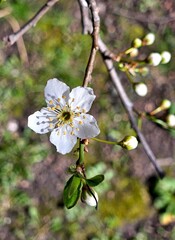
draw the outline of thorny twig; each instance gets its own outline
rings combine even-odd
[[[8,43],[8,45],[12,45],[24,34],[32,27],[34,27],[37,23],[47,12],[55,3],[59,1],[60,0],[48,0],[34,16],[33,18],[32,18],[23,26],[16,32],[10,35],[5,37],[4,40],[4,41]]]

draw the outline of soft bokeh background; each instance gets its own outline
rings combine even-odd
[[[81,35],[81,25],[79,9],[77,1],[61,1],[43,17],[38,24],[23,36],[24,43],[15,44],[11,47],[5,47],[3,41],[0,42],[0,191],[0,240],[50,240],[85,239],[116,240],[133,239],[137,240],[160,239],[175,239],[175,230],[173,222],[175,218],[175,187],[174,146],[175,142],[171,133],[147,121],[143,121],[143,131],[158,159],[158,163],[167,172],[164,180],[158,181],[155,172],[141,146],[129,153],[117,147],[113,147],[91,141],[86,159],[87,176],[91,177],[97,174],[105,174],[105,181],[96,190],[99,195],[99,207],[98,211],[79,202],[75,208],[68,210],[64,208],[62,200],[62,193],[65,183],[69,176],[66,171],[70,165],[75,163],[77,156],[73,154],[63,156],[56,153],[55,147],[50,144],[47,135],[39,136],[27,128],[27,119],[29,115],[45,105],[43,90],[48,79],[56,77],[62,80],[73,88],[82,83],[91,45],[91,37]],[[129,47],[132,40],[136,37],[141,37],[150,32],[154,32],[156,36],[155,44],[143,50],[143,55],[151,52],[167,50],[172,53],[172,61],[168,65],[153,68],[145,81],[149,89],[148,97],[140,98],[135,95],[124,73],[119,73],[130,98],[134,101],[136,108],[142,111],[152,110],[165,98],[175,101],[174,35],[175,31],[175,4],[173,0],[157,1],[115,0],[97,0],[101,18],[101,36],[108,45],[110,49],[117,53]],[[113,89],[104,65],[98,53],[94,69],[92,86],[97,96],[91,112],[97,118],[101,131],[100,138],[112,140],[116,139],[120,140],[124,136],[133,133],[127,116],[116,93]],[[7,0],[0,4],[0,33],[1,39],[12,32],[12,28],[17,29],[18,25],[22,26],[46,1],[12,0]]]

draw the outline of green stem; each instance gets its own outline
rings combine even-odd
[[[115,145],[119,143],[115,142],[114,142],[100,139],[96,138],[92,138],[93,140],[103,143],[110,144],[114,144]]]
[[[79,150],[79,159],[77,161],[77,165],[81,165],[84,161],[84,149],[85,145],[80,139]]]

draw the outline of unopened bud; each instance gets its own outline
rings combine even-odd
[[[132,51],[130,53],[130,57],[134,57],[138,56],[139,51],[138,50],[137,48],[132,48]]]
[[[161,104],[161,106],[163,109],[164,110],[168,109],[168,107],[169,109],[171,105],[171,101],[167,99],[164,99]]]
[[[149,64],[153,66],[158,66],[160,63],[162,59],[161,55],[158,53],[151,53],[148,57],[147,59]]]
[[[154,43],[155,39],[155,35],[152,33],[148,33],[143,39],[143,44],[146,45],[152,45]]]
[[[146,76],[149,72],[149,68],[145,67],[143,67],[139,69],[139,73],[143,76]]]
[[[123,148],[128,150],[132,150],[136,148],[138,145],[138,141],[136,137],[132,136],[126,136],[123,140],[118,143],[118,145],[119,145]]]
[[[148,89],[145,83],[141,82],[139,83],[135,83],[134,85],[134,89],[135,93],[139,96],[143,96],[142,97],[146,96],[146,95],[148,91]]]
[[[167,100],[169,99],[164,99],[161,103],[161,105],[150,113],[150,115],[154,115],[164,110],[165,110],[169,109],[171,105],[171,101]]]
[[[169,62],[171,58],[171,53],[167,51],[163,51],[161,54],[162,59],[161,62],[163,64],[165,64]]]
[[[169,127],[175,127],[175,115],[171,114],[169,114],[166,119],[166,122]]]
[[[132,45],[133,48],[138,48],[142,46],[142,40],[138,38],[137,38],[133,40],[131,45]]]
[[[98,195],[94,190],[90,189],[91,190],[85,189],[83,189],[81,197],[82,202],[86,203],[87,205],[97,207],[98,203]]]

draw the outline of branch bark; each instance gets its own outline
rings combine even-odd
[[[95,58],[96,54],[98,50],[98,41],[99,35],[100,23],[100,19],[98,13],[98,9],[95,0],[87,0],[88,5],[91,12],[92,17],[92,21],[93,31],[91,35],[92,37],[92,45],[90,54],[87,66],[85,72],[85,74],[83,84],[84,87],[88,86],[88,83],[91,81],[93,68],[94,68]],[[85,23],[86,23],[86,18],[82,21]],[[79,1],[79,4],[83,3],[81,2],[83,1]],[[84,5],[83,9],[85,7]],[[87,22],[89,22],[88,20]],[[89,29],[89,26],[88,27]]]
[[[145,152],[153,165],[159,176],[161,179],[164,175],[164,174],[162,170],[158,165],[156,161],[156,158],[149,145],[146,140],[144,136],[138,127],[137,124],[134,114],[133,108],[133,104],[128,97],[121,83],[113,64],[113,62],[107,55],[108,52],[109,54],[109,50],[108,49],[101,39],[99,39],[99,49],[101,53],[104,60],[104,62],[108,71],[114,86],[118,93],[125,109],[127,111],[130,122],[132,127],[135,131],[136,132],[139,139],[142,144],[145,151]]]
[[[33,18],[32,18],[25,24],[16,32],[8,36],[4,37],[4,39],[3,39],[7,44],[11,46],[12,45],[24,34],[32,27],[34,27],[37,23],[48,11],[55,3],[59,1],[60,0],[48,0],[34,16]]]

